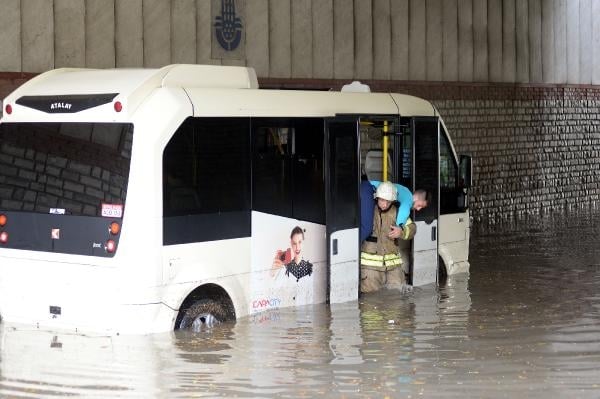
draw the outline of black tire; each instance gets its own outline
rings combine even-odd
[[[221,303],[212,299],[203,299],[197,301],[186,310],[178,326],[179,329],[189,329],[196,332],[208,330],[217,325],[230,319],[229,313],[226,307]]]
[[[445,286],[448,278],[447,271],[445,264],[441,256],[439,256],[438,267],[438,286],[443,287],[441,286]]]

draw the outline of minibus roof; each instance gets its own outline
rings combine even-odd
[[[158,69],[85,69],[63,68],[46,72],[31,79],[5,98],[4,104],[29,104],[35,101],[60,102],[62,98],[85,97],[103,96],[109,100],[92,101],[93,106],[119,101],[126,106],[130,118],[139,105],[157,88],[184,88],[193,104],[194,116],[330,116],[342,114],[399,114],[403,116],[429,116],[438,114],[430,102],[416,97],[400,94],[324,91],[258,90],[258,84],[254,69],[246,67],[174,64]],[[43,110],[37,104],[37,110]]]
[[[126,97],[143,87],[147,86],[152,89],[159,87],[207,87],[230,88],[259,88],[253,68],[204,65],[182,65],[176,64],[157,69],[130,69],[126,68],[108,69],[90,69],[60,68],[43,73],[33,78],[15,90],[9,97],[17,97],[35,95],[39,96],[111,93],[118,93]]]
[[[358,115],[374,115],[429,116],[437,115],[435,109],[429,102],[419,98],[400,94],[378,93],[348,93],[333,91],[262,90],[255,91],[245,90],[224,90],[192,88],[188,90],[188,94],[194,105],[194,116],[236,116],[279,117],[283,116],[298,117],[308,116],[325,117],[347,114]]]

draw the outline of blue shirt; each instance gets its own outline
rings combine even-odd
[[[360,223],[360,242],[362,242],[371,235],[373,223],[374,211],[374,199],[373,197],[375,189],[371,183],[367,180],[362,180],[360,187],[361,222]]]
[[[381,183],[380,181],[376,181],[361,181],[361,189],[360,193],[361,207],[361,219],[360,236],[361,242],[371,235],[372,231],[373,219],[375,202],[373,196],[375,190]],[[398,184],[393,184],[397,192],[397,200],[399,203],[397,214],[396,223],[399,226],[403,226],[406,222],[410,214],[413,203],[413,197],[411,191],[407,188]]]

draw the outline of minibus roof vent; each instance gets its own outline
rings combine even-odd
[[[368,85],[364,84],[359,81],[353,81],[352,83],[344,85],[341,90],[343,92],[360,92],[367,93],[371,92],[370,88]]]
[[[182,64],[169,66],[168,72],[164,77],[162,83],[163,87],[205,88],[221,88],[244,89],[259,89],[258,82],[254,68],[233,66],[193,65]]]

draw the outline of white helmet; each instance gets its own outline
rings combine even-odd
[[[396,201],[397,197],[397,193],[396,189],[392,183],[388,181],[384,181],[378,186],[374,196],[375,199],[379,198],[390,201]]]

